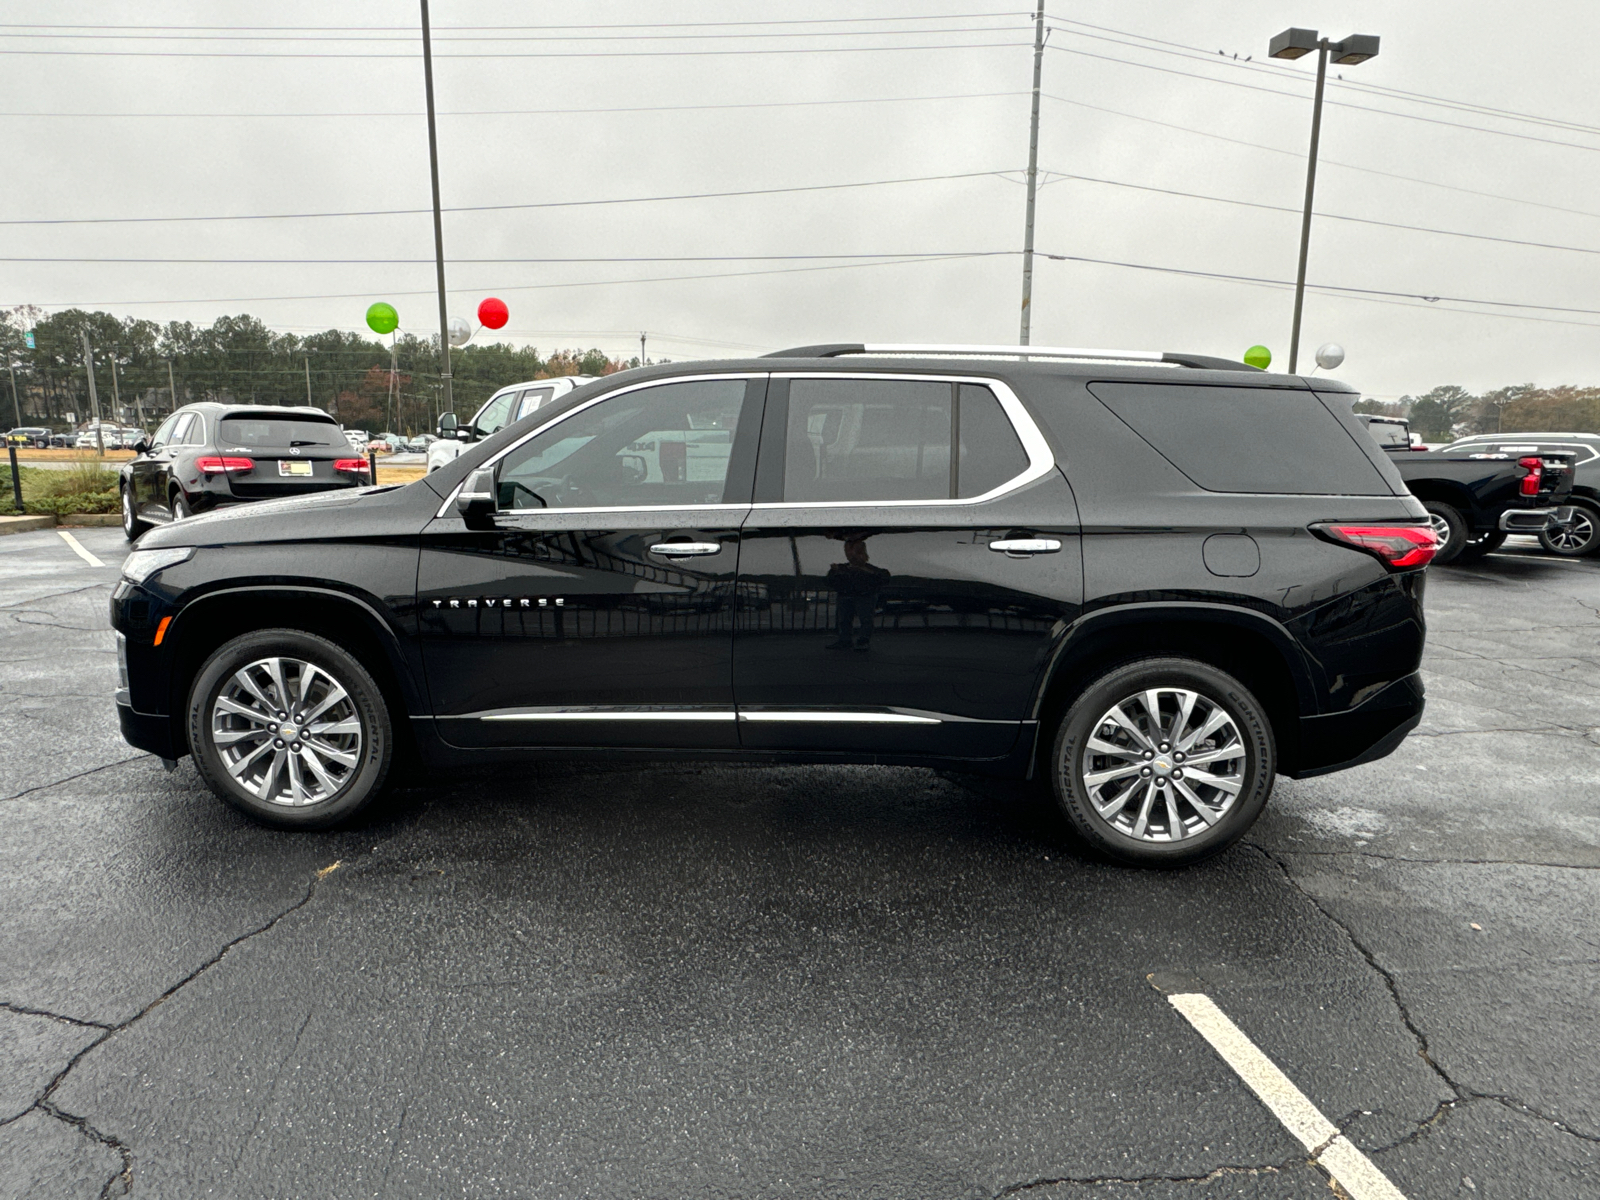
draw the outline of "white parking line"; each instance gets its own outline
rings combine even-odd
[[[1208,996],[1202,993],[1168,994],[1168,1000],[1210,1044],[1265,1105],[1304,1146],[1352,1200],[1405,1200],[1404,1196],[1372,1162],[1342,1134],[1261,1050],[1255,1045]]]
[[[65,530],[57,530],[60,536],[76,554],[93,567],[104,567],[106,564],[88,550],[69,532]]]

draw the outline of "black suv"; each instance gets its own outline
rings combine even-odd
[[[368,482],[368,460],[353,454],[338,424],[323,411],[310,407],[264,407],[205,402],[182,407],[165,420],[149,440],[135,443],[136,457],[121,467],[119,487],[124,532],[131,542],[153,524],[168,524],[224,505],[356,486]]]
[[[1349,389],[1200,356],[1072,350],[811,346],[755,360],[677,364],[622,373],[580,388],[413,484],[251,506],[153,531],[130,556],[111,605],[127,678],[117,698],[125,738],[168,761],[188,752],[219,796],[259,819],[285,827],[326,827],[366,805],[402,758],[436,766],[556,754],[918,764],[1051,781],[1064,812],[1090,843],[1127,862],[1172,864],[1204,858],[1240,838],[1263,809],[1276,774],[1310,777],[1387,755],[1421,719],[1422,570],[1438,546],[1423,509],[1351,415]]]

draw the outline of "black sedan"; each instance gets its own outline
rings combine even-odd
[[[368,460],[353,454],[338,423],[320,410],[309,407],[257,407],[206,402],[186,406],[173,413],[148,441],[135,444],[136,457],[120,469],[122,527],[131,541],[153,524],[166,524],[225,505],[359,486],[368,482]]]

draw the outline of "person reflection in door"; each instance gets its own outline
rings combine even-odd
[[[865,537],[845,539],[846,562],[830,565],[827,576],[828,585],[836,594],[837,638],[825,648],[865,650],[869,648],[879,591],[890,572],[869,562]]]

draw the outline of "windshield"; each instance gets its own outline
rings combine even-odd
[[[219,443],[224,446],[243,450],[305,446],[328,447],[342,446],[346,439],[333,421],[320,421],[310,418],[284,418],[233,417],[221,419]]]

